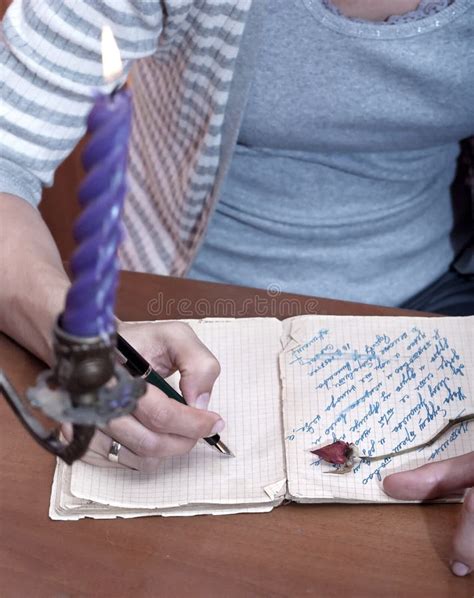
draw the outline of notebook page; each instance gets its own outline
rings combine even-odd
[[[362,454],[374,455],[387,453],[419,444],[434,436],[450,418],[474,412],[474,354],[474,318],[412,318],[307,316],[284,322],[285,349],[280,358],[283,392],[283,403],[289,494],[299,500],[355,500],[390,502],[381,487],[382,477],[389,473],[413,468],[423,464],[474,451],[474,422],[465,423],[450,431],[433,446],[419,451],[372,463],[360,463],[349,473],[341,475],[327,474],[333,467],[310,453],[311,447],[327,445],[337,439],[355,443]]]
[[[75,497],[70,493],[71,477],[71,468],[58,458],[53,482],[49,513],[50,518],[54,520],[78,520],[86,517],[96,519],[131,518],[145,516],[159,515],[164,516],[205,514],[206,510],[201,511],[195,507],[181,508],[178,514],[174,509],[132,509],[117,507],[112,508],[107,505]],[[258,506],[254,505],[250,507],[243,505],[229,507],[224,505],[213,505],[213,514],[218,508],[218,514],[229,514],[247,512],[267,512],[273,508],[272,503]]]
[[[222,415],[227,424],[221,438],[236,455],[235,460],[218,455],[203,442],[198,444],[189,455],[163,460],[163,467],[157,474],[149,475],[127,470],[94,467],[83,463],[75,463],[72,469],[71,492],[76,497],[106,504],[129,508],[178,508],[184,505],[212,505],[275,504],[264,491],[265,487],[285,477],[283,453],[278,356],[281,346],[281,324],[277,319],[258,319],[193,321],[191,325],[200,338],[220,360],[222,371],[212,394],[211,407]]]

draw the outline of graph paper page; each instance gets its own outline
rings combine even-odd
[[[203,506],[200,510],[196,506],[180,507],[178,512],[175,508],[166,509],[160,508],[153,509],[117,507],[78,498],[72,495],[70,491],[71,483],[71,468],[58,459],[54,477],[50,503],[49,516],[55,520],[78,520],[86,517],[98,519],[130,518],[155,515],[166,516],[207,514],[210,506]],[[246,506],[240,505],[212,505],[212,513],[229,514],[247,512],[269,512],[274,506],[270,503]]]
[[[474,318],[412,318],[307,316],[286,321],[284,325],[284,350],[280,357],[289,494],[297,500],[355,500],[390,502],[381,487],[382,477],[388,473],[409,469],[431,462],[474,451],[474,422],[466,423],[452,429],[432,447],[370,464],[361,462],[349,473],[338,475],[324,473],[335,469],[309,452],[311,448],[320,447],[337,440],[355,443],[362,454],[375,455],[401,450],[424,442],[436,434],[450,418],[473,413],[474,335]]]
[[[265,494],[264,488],[285,478],[283,451],[278,356],[281,349],[281,323],[275,319],[255,319],[239,320],[206,320],[190,323],[200,338],[219,359],[222,371],[213,391],[210,407],[222,415],[227,424],[221,438],[237,456],[233,459],[220,456],[204,443],[199,443],[188,456],[165,459],[161,470],[156,474],[148,475],[128,470],[95,467],[79,462],[72,467],[71,492],[76,497],[101,503],[129,508],[178,508],[183,505],[235,505],[271,503],[274,499]]]

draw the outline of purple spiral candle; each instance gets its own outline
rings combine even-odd
[[[74,226],[74,232],[77,248],[71,260],[72,284],[67,296],[65,309],[61,319],[62,328],[68,333],[80,337],[89,337],[109,335],[115,331],[114,310],[119,268],[117,254],[122,235],[121,217],[126,188],[126,172],[132,110],[131,93],[123,88],[111,95],[99,95],[89,116],[87,130],[92,135],[82,155],[82,162],[86,172],[86,177],[80,187],[79,196],[82,212]]]

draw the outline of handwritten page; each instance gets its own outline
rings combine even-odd
[[[289,495],[300,502],[333,500],[390,502],[381,489],[381,478],[388,473],[412,468],[427,463],[459,455],[474,450],[474,423],[465,423],[450,431],[433,446],[419,451],[369,464],[361,462],[349,473],[341,475],[324,473],[335,469],[309,452],[310,448],[327,444],[337,439],[355,443],[362,454],[375,455],[397,451],[422,443],[432,437],[451,418],[474,412],[474,318],[331,317],[307,316],[284,321],[284,350],[280,357],[283,392],[283,406]]]
[[[74,518],[71,502],[75,502],[76,514],[94,516],[94,504],[108,505],[107,510],[121,515],[158,513],[189,514],[269,510],[282,499],[269,495],[264,489],[285,478],[282,436],[278,356],[280,350],[281,322],[273,319],[256,318],[244,320],[206,320],[189,322],[199,337],[220,360],[222,372],[212,394],[211,408],[222,415],[227,425],[221,437],[236,455],[235,460],[218,455],[204,442],[198,444],[189,455],[163,460],[163,466],[158,473],[151,475],[123,469],[95,467],[78,461],[71,469],[68,493],[61,495],[61,486],[67,486],[67,480],[58,468],[50,513],[57,518]],[[105,509],[101,506],[97,506],[98,517]]]

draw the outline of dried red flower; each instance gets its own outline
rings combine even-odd
[[[390,459],[398,456],[416,451],[431,446],[448,431],[455,426],[474,420],[474,413],[470,413],[450,420],[435,435],[424,442],[401,450],[396,450],[388,453],[376,455],[370,455],[360,454],[356,445],[339,440],[318,449],[314,449],[310,451],[321,459],[331,464],[340,466],[324,473],[344,474],[352,470],[356,461],[358,460],[370,463],[384,459]]]
[[[354,445],[340,440],[321,448],[312,450],[310,452],[318,456],[323,460],[329,463],[339,465],[347,465],[351,461],[354,454]]]

